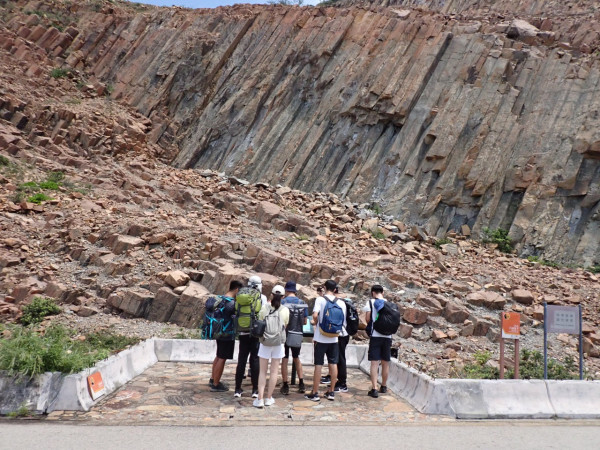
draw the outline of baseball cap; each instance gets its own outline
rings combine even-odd
[[[285,287],[285,291],[289,292],[293,292],[296,293],[297,291],[296,283],[293,281],[287,281]]]
[[[249,278],[248,285],[249,287],[253,287],[259,290],[262,290],[262,281],[260,277],[255,275]]]
[[[277,285],[273,287],[272,293],[275,294],[283,295],[285,294],[283,286]]]

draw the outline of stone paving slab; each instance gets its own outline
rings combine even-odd
[[[279,392],[280,382],[274,394],[275,405],[259,409],[252,406],[250,379],[245,379],[243,385],[244,393],[241,398],[234,399],[233,395],[235,364],[227,364],[223,380],[232,389],[224,393],[212,393],[208,386],[211,364],[159,362],[100,402],[88,412],[56,411],[47,416],[47,421],[73,421],[78,423],[96,425],[173,425],[198,426],[320,424],[325,425],[394,425],[400,423],[429,423],[449,421],[454,422],[453,418],[442,416],[429,416],[419,413],[409,404],[391,393],[383,395],[376,399],[366,396],[370,386],[369,377],[357,369],[349,369],[348,378],[349,393],[336,393],[335,401],[322,400],[318,403],[309,401],[297,392],[297,386],[290,386],[290,395],[284,396]],[[304,380],[308,388],[312,382],[312,367],[307,367],[308,376]],[[321,394],[325,391],[325,386],[321,386]]]

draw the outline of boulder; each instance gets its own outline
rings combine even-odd
[[[118,255],[136,247],[142,247],[144,244],[144,240],[138,237],[125,235],[120,235],[115,238],[112,248],[113,253]]]
[[[470,294],[466,297],[467,303],[477,306],[482,306],[487,308],[497,310],[502,310],[506,304],[506,299],[501,295],[496,292],[488,291],[479,291]]]
[[[452,323],[463,323],[470,315],[468,310],[462,306],[454,302],[448,302],[445,307],[442,314],[445,319]]]
[[[413,328],[412,326],[407,324],[401,323],[398,330],[396,334],[400,337],[406,339],[410,337],[411,337],[412,332]]]
[[[416,299],[416,303],[421,306],[427,308],[429,312],[433,315],[438,316],[442,314],[443,308],[441,304],[437,299],[429,297],[423,294],[419,294]]]
[[[190,278],[187,274],[182,271],[178,270],[174,270],[166,273],[165,278],[165,282],[170,286],[174,288],[179,286],[183,286],[187,284],[190,280]]]
[[[432,330],[431,336],[430,336],[433,342],[442,342],[448,337],[446,333],[445,333],[441,330],[437,329],[433,329],[435,330]]]
[[[110,295],[107,300],[107,304],[112,307],[120,310],[135,317],[145,317],[155,296],[150,291],[140,288],[136,288],[134,289],[126,289]]]
[[[535,297],[530,291],[522,289],[516,289],[511,292],[512,297],[516,302],[527,305],[530,305],[534,303]]]
[[[160,322],[166,322],[170,319],[180,297],[167,287],[162,287],[157,292],[151,306],[150,306],[147,318],[149,320]]]
[[[482,319],[478,319],[474,325],[474,328],[472,334],[474,336],[486,336],[488,332],[493,325],[493,323],[488,320]]]
[[[197,327],[202,317],[206,301],[210,295],[210,293],[207,288],[200,284],[195,282],[190,282],[186,290],[184,291],[176,305],[170,318],[170,321],[178,325],[191,328]]]
[[[428,312],[415,308],[410,308],[410,307],[405,310],[403,315],[403,319],[407,322],[414,325],[421,325],[426,323],[428,316]]]

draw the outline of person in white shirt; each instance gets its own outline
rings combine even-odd
[[[372,332],[369,343],[368,355],[368,359],[371,363],[370,368],[370,376],[372,385],[372,389],[367,393],[370,397],[377,398],[379,393],[387,393],[387,382],[389,371],[389,363],[391,356],[391,351],[392,335],[382,335],[372,328],[372,320],[376,320],[376,315],[380,308],[376,308],[387,300],[383,297],[384,288],[380,285],[373,285],[371,289],[371,299],[367,301],[363,309],[366,313],[366,322],[370,325]],[[378,392],[377,388],[378,371],[380,362],[382,367],[382,383]]]
[[[331,387],[335,386],[337,379],[337,366],[339,355],[338,337],[346,325],[346,306],[344,301],[337,299],[334,293],[337,286],[336,282],[332,280],[328,280],[325,284],[325,295],[316,298],[313,311],[312,320],[314,327],[314,365],[313,388],[311,393],[305,395],[305,398],[315,402],[320,401],[318,390],[325,354],[327,356],[329,371],[331,378]],[[333,336],[325,335],[321,328],[324,321],[324,311],[329,307],[328,302],[333,303],[331,310],[335,309],[335,316],[342,318],[339,329],[327,334],[333,334]],[[332,401],[335,399],[333,389],[325,392],[325,398]]]

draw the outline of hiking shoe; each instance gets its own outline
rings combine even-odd
[[[213,384],[210,389],[213,392],[225,392],[229,390],[229,389],[226,385],[221,382],[220,382],[216,385]]]
[[[348,393],[348,389],[346,385],[344,384],[342,385],[336,385],[334,389],[334,392]]]
[[[387,393],[387,386],[384,386],[382,385],[379,390],[379,393],[383,394]]]
[[[326,385],[330,385],[331,383],[331,379],[330,375],[326,375],[328,376],[322,376],[320,380],[320,384]]]
[[[376,389],[372,389],[368,392],[368,396],[375,398],[378,398],[378,391]]]
[[[306,391],[305,386],[303,381],[299,383],[298,389],[298,393],[305,393]]]
[[[253,406],[257,408],[263,408],[265,405],[264,401],[261,399],[256,398],[253,402]]]
[[[319,394],[317,393],[312,393],[310,394],[306,394],[305,393],[304,398],[315,402],[319,402],[320,400]]]
[[[284,382],[280,390],[281,394],[286,395],[290,394],[289,393],[289,386],[287,382]]]
[[[324,397],[331,401],[334,401],[335,399],[335,395],[333,391],[327,391],[324,395]]]
[[[234,394],[234,398],[241,398],[243,392],[244,391],[240,389],[236,389]]]
[[[271,397],[264,400],[264,405],[267,406],[271,406],[275,404],[275,402],[274,398]]]
[[[253,390],[252,394],[252,398],[258,398],[258,390]]]

